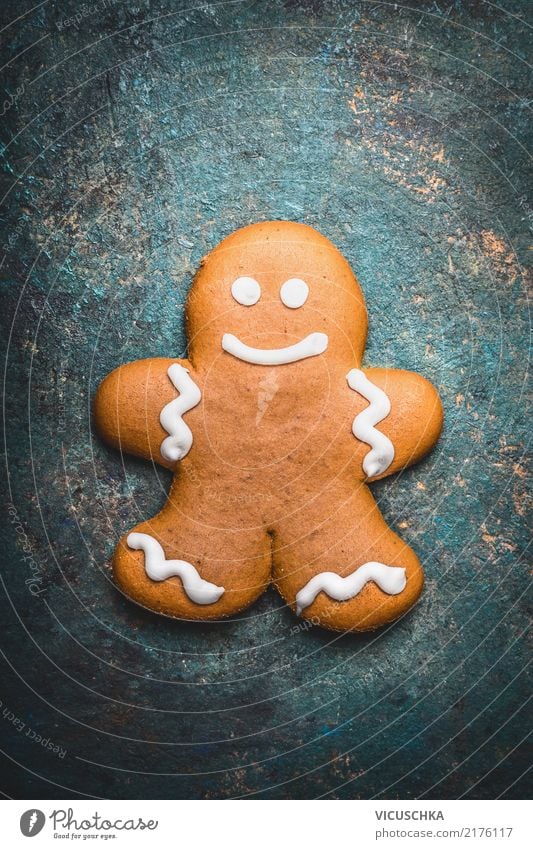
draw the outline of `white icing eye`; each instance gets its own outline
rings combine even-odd
[[[309,293],[309,287],[303,280],[296,278],[291,278],[284,283],[280,290],[280,296],[284,305],[293,309],[301,307],[307,300]]]
[[[261,289],[259,284],[254,278],[244,276],[236,279],[233,283],[231,289],[232,295],[235,300],[242,305],[249,306],[256,304],[260,298],[261,294]]]

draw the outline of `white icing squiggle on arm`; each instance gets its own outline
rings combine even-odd
[[[178,397],[167,404],[160,413],[160,423],[169,435],[161,444],[160,453],[165,459],[174,462],[183,459],[189,451],[194,440],[190,429],[182,418],[183,414],[196,406],[201,401],[201,391],[189,375],[188,370],[179,364],[174,362],[168,369],[167,373],[176,390],[180,393]]]
[[[395,452],[392,442],[386,436],[376,429],[375,425],[382,421],[390,412],[391,406],[390,401],[386,393],[370,381],[360,369],[352,369],[346,377],[350,388],[356,391],[369,401],[369,406],[355,417],[352,426],[352,431],[355,437],[371,446],[371,450],[363,460],[363,469],[366,475],[370,478],[383,473],[393,461]]]
[[[224,587],[219,587],[201,578],[195,567],[187,561],[179,560],[166,560],[163,548],[156,539],[147,534],[134,532],[129,534],[127,538],[127,545],[134,550],[143,550],[145,558],[145,568],[147,576],[154,581],[163,581],[171,577],[177,576],[181,578],[184,591],[190,600],[200,605],[212,604],[219,600],[224,591]]]
[[[320,573],[313,577],[296,595],[296,612],[299,616],[303,609],[312,604],[320,592],[324,592],[333,599],[339,601],[346,601],[357,595],[369,581],[375,582],[382,591],[390,595],[396,595],[402,592],[406,585],[405,567],[392,567],[376,561],[370,561],[361,566],[352,573],[344,578],[333,572],[326,572]]]

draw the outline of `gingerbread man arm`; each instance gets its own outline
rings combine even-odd
[[[384,394],[390,403],[390,412],[375,425],[377,431],[390,441],[394,455],[389,465],[380,473],[371,476],[372,480],[380,479],[418,462],[431,450],[438,440],[443,424],[443,409],[441,400],[435,387],[427,380],[417,373],[396,369],[376,368],[363,369],[362,373],[369,382]]]
[[[107,443],[123,452],[154,461],[167,468],[174,469],[176,462],[185,456],[192,444],[192,433],[181,416],[200,402],[201,392],[194,378],[193,370],[189,361],[163,358],[152,358],[125,364],[116,369],[105,378],[98,388],[94,401],[94,422],[97,431]]]

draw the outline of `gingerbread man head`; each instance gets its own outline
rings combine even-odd
[[[436,443],[442,424],[442,408],[436,390],[422,377],[406,371],[360,367],[368,328],[363,294],[349,265],[332,243],[308,226],[287,222],[265,222],[241,229],[221,242],[202,262],[186,304],[189,359],[149,359],[119,367],[101,383],[95,401],[95,423],[102,436],[115,447],[162,464],[176,472],[167,504],[155,518],[143,522],[119,542],[113,563],[115,580],[126,595],[154,612],[185,619],[217,619],[245,609],[272,582],[296,613],[336,630],[368,630],[392,620],[410,608],[422,589],[422,570],[415,553],[388,528],[371,495],[367,482],[415,463]]]
[[[310,227],[290,222],[268,222],[243,228],[222,241],[203,261],[193,283],[188,301],[187,326],[191,359],[213,360],[224,350],[246,363],[270,366],[289,364],[324,354],[331,359],[361,360],[367,332],[367,318],[363,295],[350,266],[331,242]]]

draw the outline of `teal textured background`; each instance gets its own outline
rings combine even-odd
[[[2,315],[5,321],[6,504],[3,541],[2,720],[5,795],[21,798],[108,797],[126,798],[519,797],[525,795],[527,700],[525,631],[529,582],[525,452],[529,429],[526,407],[529,320],[525,264],[533,213],[528,197],[528,5],[520,2],[280,2],[73,2],[33,4],[4,0],[3,85]],[[415,369],[437,384],[445,405],[446,427],[437,448],[423,464],[373,487],[386,518],[421,555],[427,586],[417,609],[394,626],[367,636],[343,636],[301,626],[272,590],[236,620],[207,626],[167,621],[130,605],[111,584],[109,562],[118,537],[162,505],[170,481],[168,473],[104,448],[91,430],[90,402],[99,381],[121,362],[148,356],[178,356],[184,352],[183,305],[197,263],[219,240],[239,226],[274,217],[311,223],[336,243],[353,265],[366,295],[370,321],[366,363]]]

